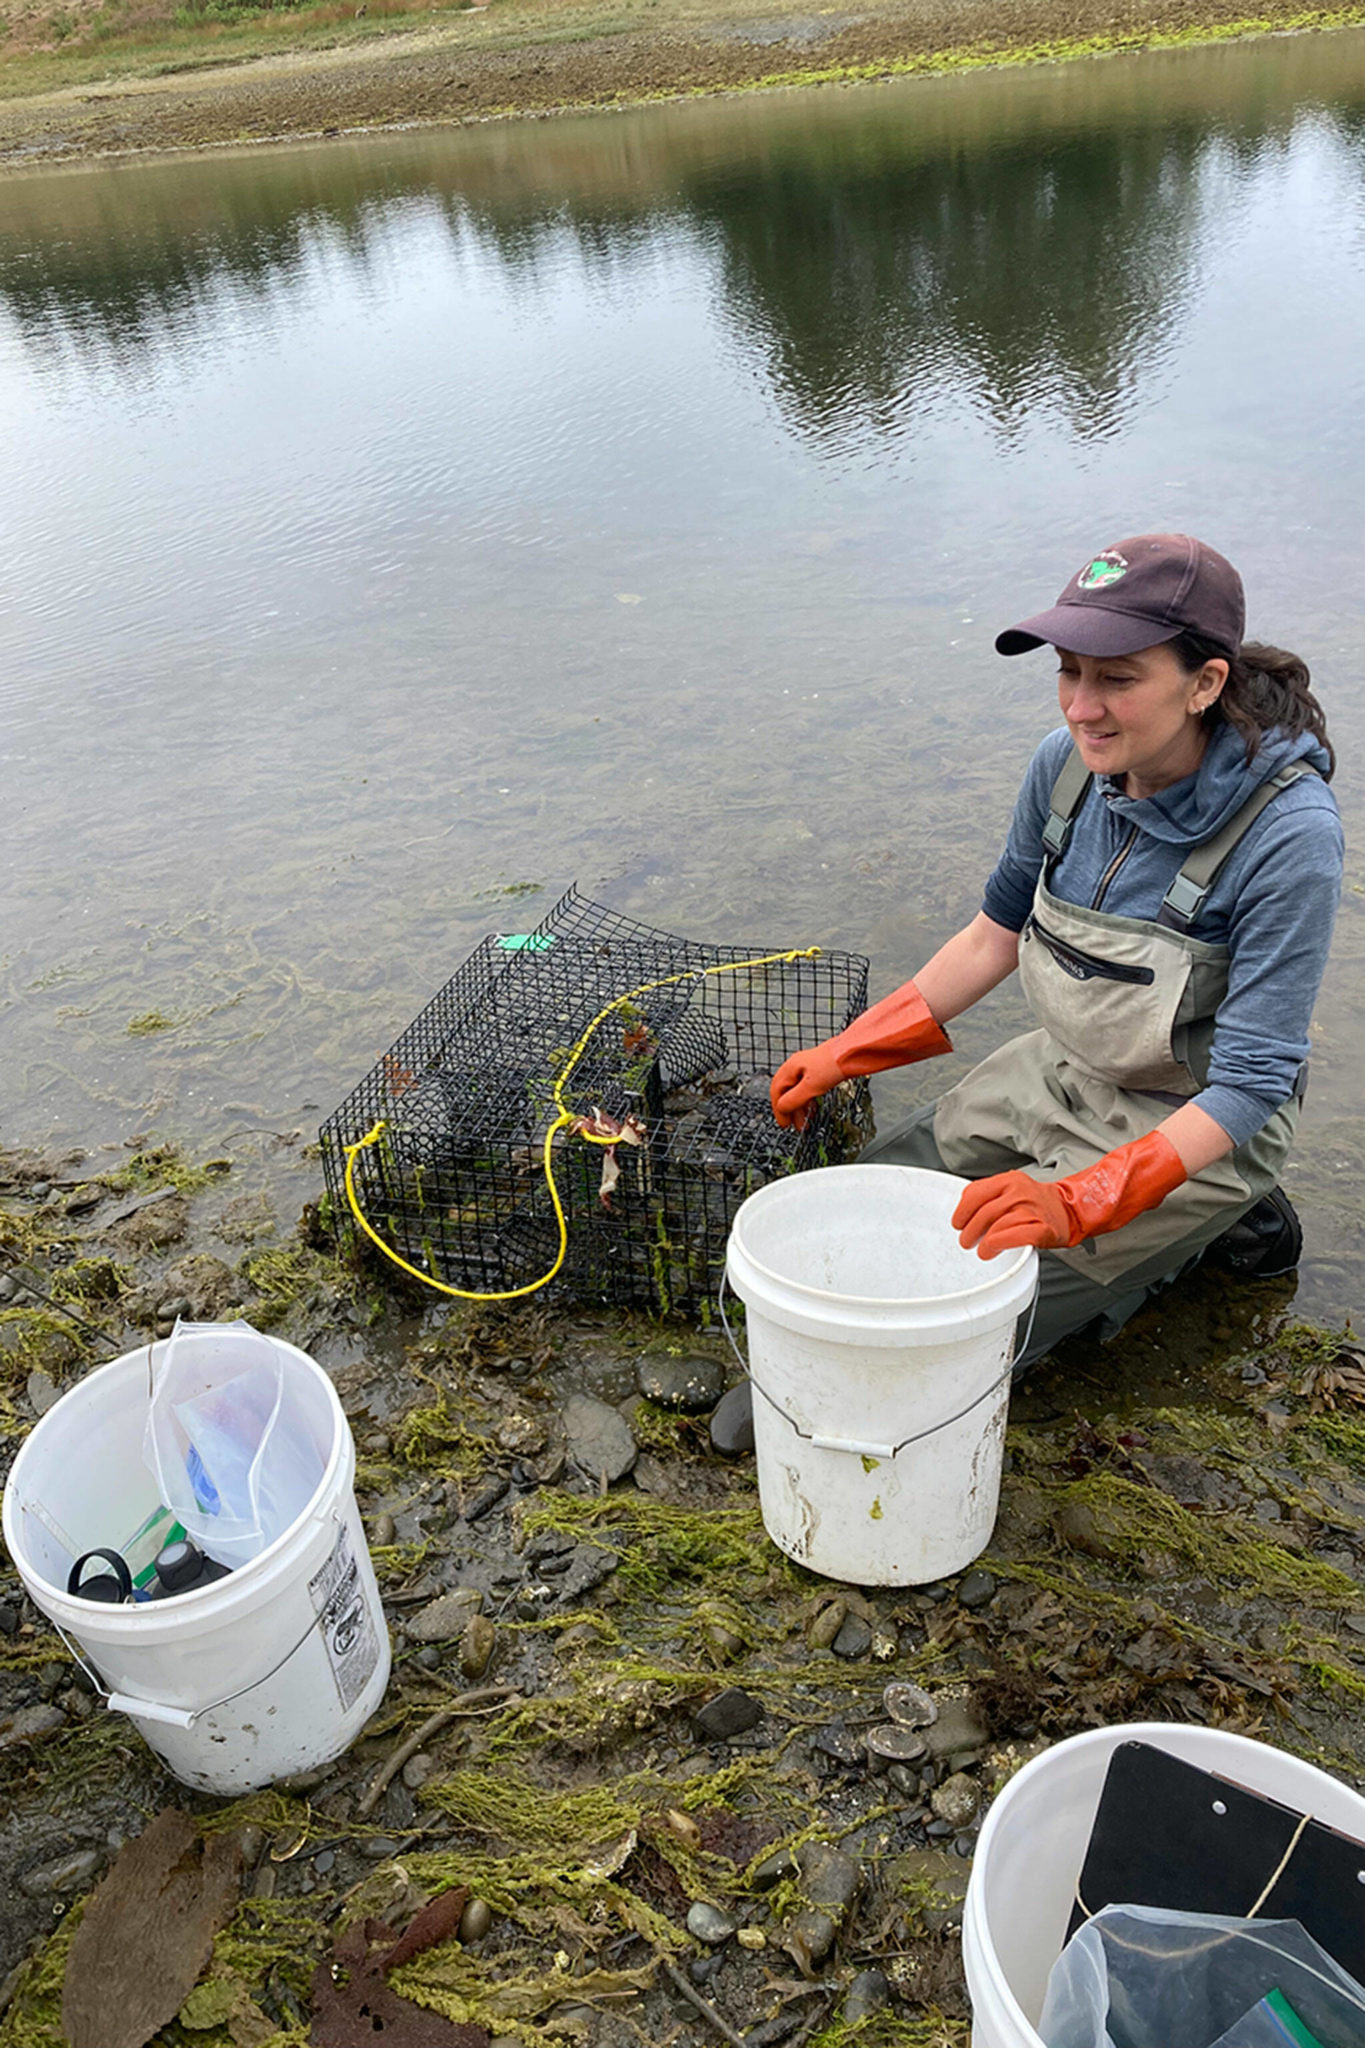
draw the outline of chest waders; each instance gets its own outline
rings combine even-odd
[[[1149,1132],[1206,1085],[1216,1013],[1228,990],[1228,948],[1193,937],[1189,929],[1226,861],[1265,806],[1310,767],[1296,761],[1265,782],[1213,838],[1193,850],[1170,885],[1155,921],[1119,916],[1064,902],[1049,887],[1092,779],[1073,747],[1053,787],[1044,838],[1045,856],[1029,917],[1020,935],[1019,973],[1039,1028],[1005,1044],[937,1102],[933,1140],[947,1170],[973,1179],[1020,1166],[1053,1180],[1091,1166],[1107,1152]],[[1294,1093],[1253,1137],[1120,1230],[1051,1255],[1100,1285],[1110,1286],[1178,1246],[1182,1262],[1214,1239],[1278,1181],[1297,1123],[1304,1075]]]

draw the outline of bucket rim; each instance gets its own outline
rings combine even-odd
[[[149,1643],[177,1631],[176,1613],[183,1617],[180,1629],[189,1621],[217,1621],[239,1604],[256,1604],[262,1578],[275,1577],[287,1551],[298,1544],[306,1523],[330,1519],[340,1483],[354,1467],[355,1441],[334,1382],[322,1366],[299,1346],[267,1332],[272,1342],[309,1367],[325,1389],[334,1424],[332,1444],[317,1485],[304,1511],[261,1552],[232,1569],[225,1577],[169,1601],[141,1603],[133,1610],[79,1597],[38,1578],[20,1533],[21,1518],[34,1513],[29,1501],[21,1497],[19,1482],[28,1452],[64,1401],[90,1387],[104,1373],[143,1365],[150,1351],[163,1349],[169,1338],[138,1346],[91,1369],[40,1419],[17,1452],[0,1500],[0,1520],[5,1546],[30,1598],[67,1628],[106,1641],[111,1632],[99,1628],[99,1621],[136,1611],[138,1634]],[[60,1617],[36,1597],[35,1587],[39,1582]]]
[[[886,1174],[966,1188],[970,1183],[961,1176],[887,1162],[853,1162],[847,1165],[813,1169],[803,1174],[784,1177],[754,1191],[737,1210],[731,1229],[731,1242],[751,1267],[773,1286],[817,1303],[836,1304],[886,1314],[901,1308],[934,1307],[941,1311],[961,1303],[965,1310],[977,1305],[987,1296],[1014,1282],[1037,1260],[1037,1251],[1031,1246],[1015,1247],[1009,1264],[1000,1265],[1005,1253],[981,1264],[989,1268],[972,1287],[920,1295],[864,1295],[845,1293],[795,1280],[765,1264],[742,1238],[741,1228],[746,1210],[768,1197],[781,1198],[822,1174]]]

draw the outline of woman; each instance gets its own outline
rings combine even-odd
[[[985,1257],[1025,1243],[1042,1251],[1040,1304],[1021,1367],[1096,1318],[1111,1336],[1149,1296],[1221,1238],[1242,1270],[1287,1271],[1298,1259],[1298,1222],[1276,1185],[1298,1120],[1311,1012],[1328,953],[1344,855],[1339,815],[1327,787],[1335,762],[1304,663],[1274,648],[1243,643],[1243,585],[1225,558],[1187,535],[1129,538],[1089,560],[1050,609],[1000,634],[995,646],[1006,656],[1052,644],[1065,729],[1049,734],[1033,758],[980,913],[909,982],[834,1038],[786,1060],[771,1084],[778,1122],[800,1124],[813,1100],[841,1082],[951,1050],[944,1027],[1018,968],[1038,1029],[1005,1045],[948,1092],[872,1144],[865,1158],[946,1170],[971,1180],[952,1217],[962,1243]]]

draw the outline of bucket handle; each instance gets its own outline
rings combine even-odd
[[[268,1682],[295,1656],[322,1622],[326,1609],[316,1615],[287,1652],[262,1676],[211,1704],[189,1710],[108,1690],[87,1662],[80,1649],[59,1622],[52,1618],[52,1624],[77,1663],[85,1673],[107,1710],[184,1730],[191,1730],[200,1718],[212,1714]],[[341,1526],[341,1517],[334,1513],[332,1519],[337,1528]]]
[[[927,1439],[962,1420],[998,1391],[1013,1376],[1015,1355],[1028,1349],[1039,1299],[1040,1285],[1035,1285],[1022,1344],[1012,1346],[1003,1372],[969,1403],[955,1413],[890,1445],[834,1437],[804,1429],[754,1377],[737,1344],[724,1304],[728,1275],[722,1270],[717,1299],[720,1320],[735,1357],[752,1387],[801,1439],[818,1448],[849,1453],[881,1461],[892,1461],[901,1451]]]

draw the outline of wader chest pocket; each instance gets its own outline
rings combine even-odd
[[[1073,947],[1043,928],[1035,915],[1031,915],[1024,929],[1024,937],[1034,933],[1045,946],[1059,967],[1073,979],[1084,981],[1096,978],[1146,986],[1151,985],[1156,977],[1153,967],[1124,964],[1108,960]]]

